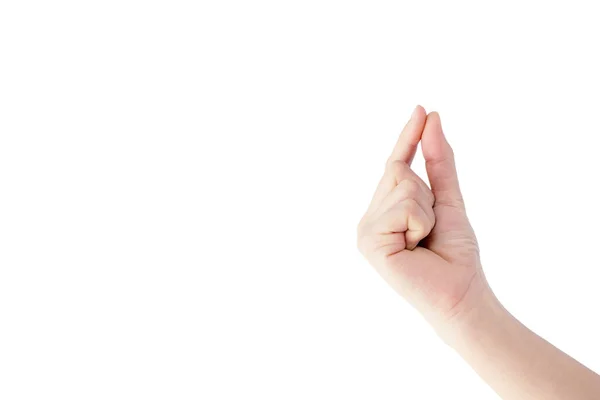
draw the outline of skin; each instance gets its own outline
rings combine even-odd
[[[401,134],[386,164],[385,171],[378,185],[371,202],[357,229],[359,250],[391,287],[419,311],[447,344],[454,348],[503,399],[519,400],[600,399],[600,377],[532,332],[513,317],[500,303],[488,285],[480,261],[477,239],[468,219],[457,176],[453,151],[443,132],[439,113],[433,112],[427,115],[423,107],[417,106]],[[419,141],[425,159],[429,186],[410,169]]]

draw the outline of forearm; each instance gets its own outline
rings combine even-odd
[[[490,292],[483,296],[480,307],[475,308],[465,315],[442,335],[444,340],[459,353],[488,384],[505,400],[600,400],[600,376],[593,372],[534,333],[522,324],[507,311],[502,306]]]

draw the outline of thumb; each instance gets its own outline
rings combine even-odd
[[[426,164],[426,168],[432,191],[436,200],[436,205],[442,205],[456,207],[463,209],[464,204],[458,180],[453,151],[446,139],[442,129],[440,117],[437,112],[432,112],[427,117],[421,140],[422,151]]]

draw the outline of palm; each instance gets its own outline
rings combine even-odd
[[[406,250],[389,255],[383,268],[389,271],[385,278],[391,286],[424,313],[429,313],[433,310],[437,314],[447,317],[454,312],[458,304],[463,300],[471,285],[472,281],[479,269],[479,254],[476,239],[462,211],[448,206],[434,207],[436,218],[436,224],[433,230],[419,246],[412,251]],[[418,287],[418,291],[413,290]]]

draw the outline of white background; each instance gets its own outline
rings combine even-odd
[[[0,399],[496,399],[495,395],[453,351],[441,343],[417,313],[384,284],[355,248],[355,230],[398,134],[416,103],[439,112],[456,156],[467,207],[481,245],[483,264],[491,285],[507,308],[528,326],[596,371],[600,370],[598,307],[598,247],[600,212],[597,205],[600,66],[598,55],[600,32],[595,2],[261,1],[73,1],[1,1],[0,5]]]

